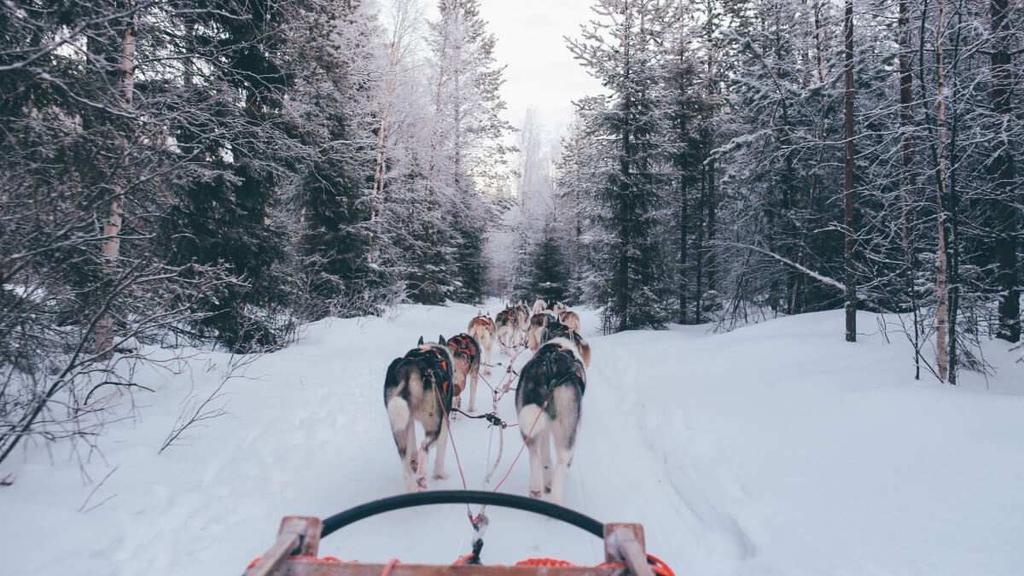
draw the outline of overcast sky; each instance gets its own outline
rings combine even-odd
[[[481,0],[481,13],[497,37],[496,58],[507,66],[503,94],[508,104],[507,120],[519,128],[527,108],[534,108],[549,137],[558,137],[572,114],[571,101],[580,97],[601,92],[600,83],[590,77],[569,52],[565,45],[564,36],[578,36],[579,25],[590,18],[593,0]]]

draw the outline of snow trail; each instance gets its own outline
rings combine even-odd
[[[1016,574],[1024,564],[1024,494],[1018,489],[1024,473],[1024,382],[1005,348],[986,352],[1003,370],[988,386],[974,376],[958,389],[910,380],[906,346],[869,334],[853,347],[841,340],[841,311],[801,316],[711,336],[703,326],[599,336],[597,314],[583,310],[583,324],[593,349],[578,446],[566,488],[566,504],[602,521],[643,522],[650,550],[666,559],[681,574]],[[403,306],[389,319],[327,320],[310,325],[294,346],[262,358],[248,369],[249,379],[233,381],[225,388],[228,415],[208,422],[160,456],[156,453],[193,385],[197,394],[215,387],[228,357],[222,354],[200,353],[183,376],[154,371],[138,377],[158,392],[135,397],[142,406],[134,419],[111,424],[98,452],[82,465],[62,447],[29,446],[0,472],[16,472],[16,485],[0,490],[0,530],[2,574],[234,574],[272,542],[281,515],[327,515],[373,499],[402,492],[405,487],[381,395],[387,362],[411,348],[421,334],[428,340],[461,332],[479,308],[456,305],[447,307]],[[392,513],[348,527],[323,542],[322,553],[366,561],[449,562],[469,550],[471,532],[462,506],[443,506]],[[483,556],[487,563],[504,563],[535,555],[549,555],[587,564],[601,559],[601,542],[569,526],[529,514],[492,508]],[[522,446],[517,428],[504,430],[504,457],[489,485],[483,480],[497,452],[497,438],[484,421],[456,417],[452,427],[471,489],[492,489]],[[501,490],[526,495],[530,468],[524,454]],[[452,453],[448,455],[449,479],[430,483],[431,488],[461,488]],[[515,423],[513,393],[503,398],[498,415]],[[82,482],[82,470],[97,480],[118,467],[101,486]],[[482,410],[490,410],[489,389],[481,383]],[[502,364],[488,378],[496,387],[506,370]]]

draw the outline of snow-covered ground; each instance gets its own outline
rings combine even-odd
[[[1002,344],[992,343],[985,351],[1000,373],[988,380],[970,374],[959,388],[911,379],[909,347],[900,335],[864,334],[856,346],[842,342],[840,311],[785,318],[715,336],[699,326],[598,337],[596,315],[583,314],[594,351],[576,460],[567,485],[566,504],[603,521],[639,521],[646,526],[649,549],[667,560],[681,575],[749,574],[754,575],[988,575],[1024,573],[1024,370]],[[250,364],[247,378],[229,381],[214,406],[224,406],[229,414],[204,423],[162,454],[156,453],[185,403],[203,397],[221,381],[227,355],[200,354],[181,375],[156,370],[138,375],[155,393],[136,393],[134,417],[110,424],[97,454],[71,453],[67,445],[29,445],[0,469],[15,476],[14,485],[0,489],[0,575],[234,575],[273,541],[280,516],[287,514],[325,515],[404,489],[381,398],[385,367],[423,336],[461,332],[477,308],[455,305],[446,308],[405,306],[388,319],[328,320],[309,326],[297,344]],[[470,533],[463,508],[452,506],[397,512],[349,527],[324,541],[321,552],[349,559],[448,562],[467,551]],[[542,554],[586,563],[600,560],[600,542],[570,527],[525,513],[492,509],[483,560],[494,564]],[[460,419],[453,430],[470,487],[483,489],[486,470],[497,451],[497,435],[482,422]],[[504,489],[525,494],[529,466],[523,456]],[[521,446],[517,430],[508,430],[499,476]],[[460,488],[454,457],[449,454],[451,478],[431,487]],[[859,326],[875,330],[875,317],[863,314]],[[512,395],[503,398],[502,414],[511,418]]]

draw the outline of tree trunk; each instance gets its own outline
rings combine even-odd
[[[947,216],[944,199],[946,194],[947,162],[947,143],[946,112],[944,47],[943,32],[945,24],[945,0],[938,0],[937,5],[938,10],[934,44],[935,50],[937,87],[936,96],[937,152],[936,174],[937,238],[936,257],[937,263],[935,289],[936,299],[935,327],[936,331],[936,359],[937,375],[941,381],[946,382],[948,378],[949,366],[948,334],[949,318]]]
[[[911,132],[914,121],[913,114],[913,78],[911,56],[908,0],[899,0],[898,12],[899,79],[901,158],[904,173],[902,180],[901,238],[904,255],[904,282],[912,313],[913,329],[912,344],[914,352],[915,379],[920,380],[920,332],[918,318],[918,302],[914,279],[917,263],[915,241],[915,221],[913,192],[917,184],[917,180],[914,174],[914,152]]]
[[[680,244],[679,253],[678,294],[678,304],[679,308],[678,319],[681,324],[686,324],[688,320],[688,300],[687,296],[688,288],[687,281],[688,253],[687,236],[688,230],[687,221],[688,217],[687,194],[686,184],[680,182],[680,190],[679,239]]]
[[[120,252],[120,236],[123,222],[124,196],[127,186],[126,180],[122,174],[118,174],[114,176],[116,192],[111,200],[108,216],[103,229],[104,240],[101,246],[102,261],[109,277],[113,277],[114,271]],[[128,18],[123,36],[122,47],[119,66],[120,70],[119,90],[123,105],[127,108],[132,105],[134,86],[134,66],[136,37],[135,17],[132,13]],[[96,323],[95,336],[95,354],[108,355],[112,352],[114,335],[114,323],[113,316],[108,309]],[[132,8],[130,1],[126,8]]]
[[[995,250],[997,268],[997,282],[1002,294],[999,306],[999,324],[996,337],[1016,344],[1021,338],[1019,273],[1017,253],[1020,228],[1020,216],[1017,208],[1015,162],[1010,143],[1005,134],[993,139],[996,149],[991,168],[996,199],[997,215]],[[1008,17],[1008,0],[991,0],[990,5],[992,48],[991,57],[991,83],[990,94],[993,110],[998,116],[1001,126],[1005,127],[1012,122],[1014,112],[1012,100],[1013,70],[1010,23]]]
[[[845,49],[845,75],[844,111],[845,145],[844,180],[845,274],[846,293],[845,312],[845,338],[847,342],[855,342],[857,329],[856,324],[856,312],[857,308],[854,259],[856,238],[855,236],[854,147],[854,65],[853,42],[853,7],[852,0],[846,0],[844,23]]]

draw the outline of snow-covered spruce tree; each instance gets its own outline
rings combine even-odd
[[[326,315],[345,316],[376,313],[388,299],[388,278],[382,266],[372,260],[380,235],[371,222],[375,117],[374,102],[380,86],[375,69],[381,62],[376,43],[381,32],[362,3],[309,2],[299,4],[288,20],[289,73],[302,80],[290,88],[286,112],[301,143],[309,150],[299,167],[294,202],[300,207],[299,272],[306,278],[309,300],[306,315],[315,319]]]
[[[603,249],[609,252],[610,265],[599,270],[609,288],[610,297],[604,304],[604,329],[610,331],[661,326],[669,316],[665,271],[662,259],[660,202],[664,193],[664,177],[657,171],[664,151],[661,141],[658,103],[659,75],[665,55],[662,40],[674,14],[671,4],[658,0],[599,0],[594,7],[598,19],[582,28],[582,37],[568,41],[570,50],[612,94],[612,101],[599,120],[604,135],[615,140],[615,161],[617,169],[602,185],[598,192],[609,209],[610,219],[604,226]]]
[[[531,268],[529,272],[528,293],[549,303],[567,301],[569,282],[569,272],[561,241],[554,233],[553,227],[549,226],[545,231],[543,236],[532,255]]]
[[[586,97],[575,103],[576,110],[567,135],[563,138],[555,168],[556,176],[556,203],[562,215],[560,222],[562,230],[561,236],[566,243],[570,274],[569,300],[575,302],[604,303],[609,297],[608,287],[601,273],[609,264],[599,259],[608,256],[602,245],[605,227],[609,221],[609,209],[595,191],[601,188],[615,170],[612,140],[604,139],[600,121],[609,104],[605,97]]]
[[[814,270],[833,278],[842,277],[841,203],[836,203],[836,191],[841,190],[841,146],[833,144],[841,139],[842,86],[837,80],[841,64],[836,60],[839,23],[830,4],[750,1],[730,24],[740,37],[735,47],[733,67],[728,76],[727,103],[721,110],[721,132],[725,140],[716,152],[721,170],[721,184],[734,190],[720,208],[720,222],[729,233],[720,239],[733,244],[756,246],[780,258],[742,250],[732,253],[727,268],[721,270],[733,311],[744,311],[743,301],[777,312],[792,313],[838,306],[842,295],[836,288],[813,281],[796,266]]]
[[[99,0],[62,6],[0,4],[0,124],[5,152],[0,160],[5,177],[0,183],[0,367],[9,378],[0,390],[0,461],[22,440],[39,433],[49,438],[73,436],[92,438],[103,419],[98,416],[118,399],[108,391],[134,385],[124,364],[147,360],[144,345],[169,344],[209,317],[211,296],[244,282],[225,262],[168,259],[168,246],[179,239],[165,235],[185,188],[215,183],[219,177],[235,178],[227,163],[231,143],[247,142],[251,131],[228,84],[213,79],[225,77],[234,61],[214,75],[199,38],[214,32],[198,24],[211,18],[207,11],[174,4]],[[211,162],[210,147],[222,152]]]
[[[535,111],[531,109],[526,112],[518,134],[518,161],[516,191],[516,206],[511,215],[514,219],[514,242],[513,249],[515,261],[513,265],[514,292],[513,297],[531,302],[539,296],[534,292],[536,285],[533,280],[536,251],[545,236],[552,233],[552,228],[557,226],[558,208],[555,199],[554,183],[551,172],[550,152],[545,145],[543,135]]]
[[[659,103],[668,183],[665,199],[672,211],[666,226],[665,251],[675,256],[668,258],[676,304],[674,318],[681,323],[701,323],[706,307],[713,308],[704,299],[712,290],[709,241],[713,240],[715,206],[713,161],[710,157],[712,132],[712,109],[709,103],[709,64],[700,60],[702,33],[707,24],[692,16],[682,14],[675,21],[664,46],[668,53],[664,63],[662,86]]]
[[[432,25],[430,40],[434,68],[433,89],[434,111],[430,156],[427,174],[428,206],[439,208],[433,213],[444,228],[437,231],[439,243],[426,246],[433,252],[432,267],[438,274],[420,284],[437,286],[437,296],[475,303],[482,298],[486,276],[482,252],[486,225],[494,215],[483,194],[488,183],[500,182],[506,169],[507,151],[502,139],[512,128],[499,116],[505,105],[499,93],[503,69],[494,59],[495,37],[486,30],[486,22],[480,17],[478,0],[439,0],[440,20]]]
[[[167,258],[171,265],[226,266],[238,280],[202,295],[202,307],[208,314],[197,326],[201,334],[215,336],[236,352],[279,347],[290,325],[280,320],[287,294],[282,266],[285,246],[282,226],[269,220],[270,210],[289,163],[299,154],[294,139],[281,130],[280,114],[289,81],[280,56],[287,42],[284,26],[288,13],[285,4],[257,2],[239,6],[229,2],[217,10],[181,11],[183,27],[191,31],[185,45],[195,70],[187,88],[195,101],[211,111],[205,116],[184,115],[172,124],[176,139],[186,144],[180,151],[186,164],[174,189],[176,202],[165,222],[163,237],[168,241]],[[210,133],[223,133],[227,138],[210,138]]]

